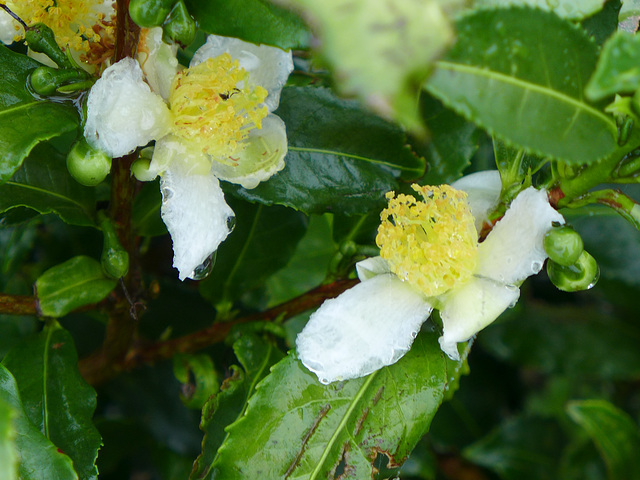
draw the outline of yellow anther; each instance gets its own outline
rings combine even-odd
[[[386,194],[389,201],[388,207],[381,212],[381,224],[378,230],[376,241],[381,250],[381,256],[387,260],[392,272],[413,285],[429,297],[443,294],[455,285],[467,281],[473,273],[476,265],[477,249],[477,235],[474,225],[474,220],[466,199],[466,194],[447,185],[437,186],[419,186],[415,184],[411,187],[423,197],[422,201],[416,200],[413,196],[400,194],[396,198],[393,192]]]
[[[29,25],[37,23],[43,23],[50,27],[54,33],[59,46],[64,49],[68,46],[77,51],[84,54],[89,54],[94,43],[100,42],[101,37],[95,30],[103,31],[110,20],[104,18],[104,14],[96,11],[96,7],[103,4],[101,0],[8,0],[2,2]],[[19,40],[20,36],[16,36],[15,41]]]
[[[227,164],[234,165],[234,155],[243,147],[242,143],[253,128],[261,128],[262,119],[269,113],[263,104],[268,92],[262,87],[247,84],[248,73],[230,55],[225,53],[182,71],[177,74],[173,82],[169,102],[174,118],[174,134],[193,142],[204,152]]]

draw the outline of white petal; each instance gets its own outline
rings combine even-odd
[[[209,35],[205,44],[196,51],[189,66],[193,66],[210,58],[214,58],[224,53],[228,53],[233,58],[239,61],[241,67],[249,73],[249,78],[252,84],[264,87],[268,92],[268,96],[264,103],[270,112],[274,111],[279,104],[280,92],[287,80],[289,75],[293,69],[292,55],[290,51],[285,51],[275,47],[264,45],[257,45],[235,38]]]
[[[304,365],[318,376],[319,380],[324,383],[365,376],[385,366],[393,364],[408,351],[422,324],[431,313],[432,307],[420,293],[394,275],[390,274],[377,276],[350,289],[334,299],[328,300],[314,313],[296,341],[299,357]]]
[[[389,265],[387,261],[378,255],[377,257],[371,257],[356,263],[355,265],[358,277],[363,282],[371,279],[378,275],[391,273]]]
[[[262,128],[251,130],[245,143],[245,148],[234,155],[233,160],[238,162],[236,166],[230,166],[213,160],[211,169],[217,177],[223,180],[238,184],[248,189],[255,188],[259,183],[268,179],[276,173],[284,168],[284,158],[288,150],[285,123],[273,113],[262,120]]]
[[[484,242],[479,245],[478,254],[478,264],[475,274],[493,279],[504,284],[518,285],[528,277],[540,271],[547,256],[543,246],[543,239],[545,234],[552,226],[552,222],[564,223],[564,218],[549,203],[546,191],[529,187],[516,197],[502,219],[496,224]]]
[[[226,203],[217,178],[210,174],[201,175],[190,172],[190,166],[185,162],[177,160],[171,163],[161,178],[162,203],[161,210],[162,218],[172,238],[174,254],[173,266],[178,269],[180,280],[194,277],[195,269],[208,259],[230,232],[228,222],[234,215],[232,210]]]
[[[7,12],[0,8],[0,41],[5,44],[8,45],[12,44],[15,36],[24,37],[24,30],[20,24],[10,16]]]
[[[87,102],[87,119],[84,131],[85,138],[93,147],[104,151],[115,158],[132,152],[135,148],[146,144],[165,135],[170,126],[170,112],[160,96],[152,92],[142,78],[142,71],[137,62],[130,58],[125,58],[105,70],[101,77],[90,90]]]
[[[138,48],[137,58],[145,75],[146,80],[153,91],[157,93],[167,102],[170,94],[172,81],[179,68],[179,64],[176,57],[177,49],[177,45],[168,45],[162,41],[163,31],[161,27],[156,27],[149,29],[141,29],[140,41]]]
[[[451,184],[451,186],[468,194],[467,200],[470,206],[473,215],[475,219],[476,230],[480,232],[483,224],[487,219],[488,214],[496,207],[501,193],[502,184],[499,172],[495,170],[483,171],[464,176]]]
[[[474,277],[467,284],[447,294],[443,301],[443,306],[439,311],[443,324],[443,334],[439,340],[441,348],[452,360],[459,360],[459,355],[456,343],[465,341],[492,322],[507,308],[515,303],[519,297],[519,291],[517,287],[501,284],[490,279],[479,277]]]

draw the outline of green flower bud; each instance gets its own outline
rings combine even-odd
[[[88,79],[88,73],[82,70],[63,68],[59,69],[47,66],[39,66],[29,75],[29,81],[31,88],[35,93],[45,96],[52,95],[56,93],[69,93],[83,89],[87,89],[92,86],[93,80]]]
[[[122,246],[117,235],[114,225],[104,212],[100,211],[98,214],[99,225],[102,230],[104,237],[103,251],[101,257],[101,265],[104,272],[108,277],[115,279],[119,279],[127,274],[129,267],[129,257],[128,253]]]
[[[130,16],[135,23],[141,27],[149,28],[162,25],[166,18],[169,14],[176,0],[131,0],[129,4],[129,12]]]
[[[163,37],[165,41],[172,41],[177,43],[184,48],[189,45],[194,41],[197,29],[196,23],[189,13],[183,0],[179,0],[174,6],[163,24]]]
[[[86,186],[95,186],[102,182],[110,171],[112,159],[105,153],[92,147],[83,138],[75,143],[68,155],[66,161],[68,170],[75,180]]]
[[[588,252],[583,251],[576,263],[569,266],[562,266],[551,260],[547,261],[547,272],[550,279],[555,286],[562,291],[571,292],[586,290],[592,288],[597,282],[599,278],[599,268],[594,258]]]
[[[546,234],[543,241],[544,248],[551,261],[563,266],[570,266],[576,263],[583,251],[583,242],[580,235],[571,227],[566,224],[561,226],[552,228]]]
[[[36,52],[45,54],[60,67],[64,67],[73,68],[74,66],[67,56],[58,45],[55,39],[55,35],[49,26],[42,23],[37,23],[32,26],[25,29],[25,39],[30,49]]]

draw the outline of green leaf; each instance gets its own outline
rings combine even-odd
[[[262,43],[277,46],[283,49],[302,48],[308,46],[310,35],[304,22],[296,15],[290,11],[264,0],[209,0],[205,2],[197,0],[185,0],[189,12],[198,22],[199,27],[207,33],[240,38],[253,43]]]
[[[162,220],[161,215],[161,210],[162,198],[158,181],[152,182],[145,182],[140,191],[134,199],[132,215],[132,224],[137,233],[142,236],[159,236],[167,233],[167,229]]]
[[[186,407],[201,409],[209,397],[217,391],[218,387],[218,381],[213,362],[210,356],[206,354],[178,354],[173,357],[173,368],[175,376],[183,385],[181,398]]]
[[[17,346],[7,354],[3,361],[4,366],[10,370],[16,379],[26,414],[47,438],[72,459],[76,471],[81,479],[96,479],[98,474],[95,463],[101,442],[100,435],[91,420],[96,406],[96,391],[86,383],[79,373],[77,365],[78,361],[73,339],[69,333],[55,323],[48,326],[37,336]]]
[[[242,367],[232,366],[230,376],[224,381],[219,392],[210,398],[202,412],[201,428],[205,434],[202,446],[202,452],[194,463],[190,480],[207,478],[211,471],[211,467],[220,446],[227,435],[225,428],[239,418],[245,410],[247,401],[254,391],[256,386],[269,372],[270,367],[282,359],[284,355],[271,342],[264,339],[255,334],[245,334],[234,343],[234,351]]]
[[[605,0],[557,0],[553,1],[543,0],[476,0],[474,7],[490,8],[514,6],[527,6],[541,9],[551,11],[560,17],[572,20],[579,20],[587,17],[597,12],[602,9]]]
[[[312,479],[335,478],[338,465],[343,464],[344,478],[355,479],[369,478],[373,473],[373,463],[378,454],[388,456],[390,464],[401,465],[419,440],[427,431],[432,418],[442,401],[450,379],[456,376],[456,365],[445,359],[437,343],[438,333],[423,331],[415,341],[409,353],[394,365],[382,369],[366,377],[324,386],[292,354],[272,368],[271,373],[258,386],[243,416],[227,428],[228,436],[220,449],[213,467],[213,476],[230,480],[252,478],[268,479],[299,478]]]
[[[16,433],[13,424],[16,414],[15,409],[0,395],[0,477],[4,480],[17,480],[17,475],[18,459],[15,442]]]
[[[229,199],[229,203],[236,215],[237,223],[229,237],[218,249],[216,263],[210,277],[200,283],[200,291],[203,296],[214,304],[220,302],[229,305],[252,290],[263,286],[268,277],[286,265],[306,230],[307,220],[302,214],[282,207],[267,207]]]
[[[284,89],[281,102],[277,114],[286,122],[289,147],[284,170],[252,190],[238,189],[238,194],[247,200],[270,204],[277,203],[308,213],[338,212],[347,214],[364,213],[384,205],[384,194],[398,187],[398,178],[409,180],[415,179],[423,175],[425,168],[424,160],[415,156],[407,145],[405,133],[398,127],[364,110],[357,102],[338,99],[326,89],[293,87]]]
[[[615,122],[596,107],[584,101],[582,90],[595,67],[597,47],[582,31],[551,13],[527,8],[511,8],[503,10],[480,10],[461,18],[457,24],[458,39],[455,45],[442,61],[437,62],[433,74],[425,85],[427,90],[464,116],[506,141],[546,157],[554,157],[573,164],[591,163],[606,156],[615,150],[617,133]]]
[[[319,36],[322,56],[330,65],[342,91],[349,95],[355,95],[385,117],[396,118],[413,128],[419,125],[416,106],[419,87],[426,77],[433,62],[453,40],[453,32],[438,0],[425,0],[418,2],[403,0],[376,3],[374,9],[368,0],[285,0],[284,3],[300,10],[315,29],[315,33]]]
[[[41,144],[34,149],[13,178],[0,186],[0,212],[4,212],[17,207],[27,207],[43,214],[54,213],[67,223],[84,226],[94,225],[95,203],[94,189],[82,186],[71,177],[67,170],[64,156],[50,145],[46,144]]]
[[[611,315],[603,315],[598,309],[588,306],[580,308],[576,306],[548,306],[530,303],[525,306],[521,305],[503,314],[504,320],[487,328],[479,337],[483,347],[499,358],[529,369],[536,369],[546,373],[560,373],[570,376],[578,376],[611,380],[634,379],[640,377],[640,358],[637,353],[640,340],[640,328],[633,323],[624,322]]]
[[[458,179],[470,164],[471,159],[478,149],[481,132],[476,125],[466,120],[450,109],[446,108],[441,102],[425,92],[421,97],[421,106],[426,125],[429,132],[429,141],[425,156],[427,160],[428,170],[424,179],[420,182],[434,185],[448,183]]]
[[[34,146],[40,142],[76,129],[79,123],[79,117],[75,107],[70,103],[53,102],[38,100],[29,93],[26,86],[29,73],[41,64],[23,55],[15,53],[0,44],[0,70],[3,74],[0,78],[0,150],[3,155],[0,161],[0,184],[12,177]]]
[[[0,364],[0,401],[10,405],[15,413],[13,424],[15,431],[15,443],[18,454],[18,477],[22,480],[78,480],[78,476],[74,470],[72,460],[45,437],[35,425],[31,422],[23,408],[16,381],[9,371],[4,365]]]
[[[79,307],[99,302],[107,296],[116,285],[117,281],[105,277],[99,262],[87,256],[77,256],[44,272],[36,282],[36,289],[40,310],[44,316],[61,317]]]
[[[583,427],[594,442],[599,450],[607,465],[610,480],[619,479],[633,480],[640,479],[640,458],[638,454],[640,450],[640,432],[637,425],[631,417],[605,400],[585,400],[571,402],[567,407],[567,412],[574,421]]]
[[[640,19],[640,0],[622,0],[622,7],[619,14],[619,29],[633,33],[635,33],[638,29],[638,22]]]
[[[597,45],[602,46],[608,38],[618,30],[619,13],[621,8],[621,4],[620,0],[607,0],[604,5],[601,11],[585,19],[581,22],[581,26],[591,38],[595,41]]]
[[[536,480],[557,478],[556,474],[559,464],[559,456],[565,443],[561,430],[556,422],[537,417],[523,417],[514,418],[506,421],[490,434],[467,448],[463,452],[463,456],[470,461],[498,473],[501,480]]]
[[[617,31],[604,45],[596,69],[585,89],[585,94],[594,102],[617,93],[634,93],[640,86],[640,38],[627,32]]]

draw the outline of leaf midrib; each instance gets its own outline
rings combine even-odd
[[[610,126],[612,131],[617,132],[614,121],[601,112],[590,105],[568,95],[548,87],[520,79],[516,77],[492,70],[483,68],[473,65],[469,65],[445,61],[437,61],[435,67],[444,70],[456,71],[479,77],[491,78],[506,84],[510,84],[521,88],[524,90],[530,90],[557,99],[561,102],[566,103],[586,112],[598,118]]]
[[[365,157],[335,150],[303,147],[288,146],[289,151],[294,151],[308,153],[314,153],[345,157],[351,159],[370,163],[404,171],[422,173],[423,169],[420,168],[406,167],[386,161],[374,159],[369,157]]]
[[[8,181],[3,184],[8,185],[16,187],[34,191],[42,194],[47,195],[60,199],[78,207],[86,214],[88,218],[92,217],[90,213],[85,206],[73,199],[69,197],[38,187],[32,185],[15,182],[11,181]],[[21,206],[25,206],[30,208],[34,208],[33,206],[26,204],[23,201]],[[48,207],[55,211],[56,211],[55,207]]]

